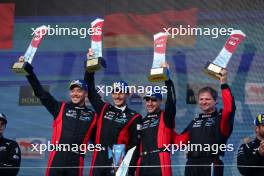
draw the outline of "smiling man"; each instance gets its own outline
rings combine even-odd
[[[161,109],[162,98],[162,94],[158,91],[152,90],[152,92],[145,95],[145,106],[147,110],[147,115],[143,118],[143,122],[141,132],[141,139],[140,158],[138,161],[138,165],[137,172],[137,176],[170,176],[172,175],[170,155],[170,151],[166,150],[165,146],[173,143],[172,139],[174,135],[175,122],[176,108],[176,98],[174,86],[172,80],[165,80],[165,84],[167,88],[167,98],[165,106],[165,110]],[[179,135],[176,141],[180,141],[183,136]]]
[[[102,145],[106,149],[103,151],[94,151],[90,172],[90,176],[106,176],[113,175],[113,169],[106,166],[110,166],[114,163],[108,156],[108,148],[112,148],[114,144],[125,144],[126,148],[126,151],[135,146],[137,146],[137,150],[135,151],[131,161],[129,165],[136,166],[138,151],[140,140],[139,132],[142,118],[140,114],[133,110],[129,108],[126,102],[129,96],[128,84],[124,81],[118,81],[114,82],[112,87],[113,89],[111,96],[113,101],[113,105],[107,102],[103,101],[95,88],[94,73],[90,73],[86,71],[85,74],[85,80],[89,86],[88,89],[88,97],[93,107],[98,114],[99,115],[97,125],[95,142]],[[133,176],[136,168],[130,167],[128,173],[129,175]],[[92,50],[89,50],[88,57],[90,57],[93,55]],[[98,167],[92,167],[94,166],[100,166]]]
[[[35,95],[39,98],[41,102],[47,109],[52,115],[54,120],[53,125],[52,144],[68,144],[72,147],[78,145],[79,149],[78,151],[74,150],[66,151],[58,151],[54,150],[50,152],[47,170],[46,171],[46,176],[56,176],[60,175],[62,176],[67,175],[78,176],[82,175],[83,171],[83,158],[84,160],[83,149],[79,148],[83,144],[87,144],[92,132],[93,127],[95,126],[96,120],[96,113],[89,109],[85,105],[85,99],[87,95],[88,85],[82,80],[74,80],[70,82],[69,89],[69,95],[71,100],[70,102],[58,101],[48,92],[43,88],[33,71],[33,68],[27,68],[26,72],[30,74],[27,77],[27,78],[34,91]],[[19,61],[23,62],[24,58],[20,57]]]
[[[210,87],[205,87],[199,90],[198,95],[198,101],[201,112],[198,116],[194,118],[181,135],[189,135],[184,142],[188,142],[191,144],[199,144],[203,146],[210,146],[216,145],[219,147],[225,145],[232,132],[233,128],[234,116],[236,107],[234,102],[235,102],[230,89],[227,83],[227,71],[222,69],[220,81],[222,94],[223,108],[218,111],[217,112],[216,105],[218,102],[218,96],[217,91]],[[202,146],[202,150],[194,150],[188,151],[186,167],[185,168],[185,176],[219,176],[223,175],[223,163],[220,157],[223,157],[225,151],[203,150]]]

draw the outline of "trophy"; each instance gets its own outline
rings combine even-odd
[[[38,27],[34,32],[34,35],[28,48],[27,49],[25,54],[24,55],[24,60],[22,61],[15,62],[12,67],[13,72],[20,75],[28,75],[27,71],[25,70],[32,69],[31,62],[32,64],[33,58],[45,34],[47,33],[48,27],[43,25],[43,26]]]
[[[150,74],[148,77],[149,81],[153,82],[162,81],[168,80],[169,76],[169,72],[168,68],[163,65],[167,62],[165,62],[165,54],[166,48],[167,34],[162,32],[161,32],[154,35],[154,54],[152,67],[150,73]]]
[[[124,158],[121,164],[117,170],[115,174],[115,176],[126,176],[127,174],[131,159],[132,159],[134,151],[135,151],[136,147],[135,145],[134,147],[129,149],[127,152],[127,153]]]
[[[94,56],[87,57],[86,64],[85,62],[86,68],[86,70],[89,72],[94,72],[100,69],[102,64],[102,29],[104,20],[99,18],[98,18],[91,23],[91,27],[92,27],[94,32],[91,37],[91,48],[94,54],[92,55]]]
[[[216,79],[220,79],[221,75],[221,71],[224,69],[226,69],[227,65],[236,49],[239,44],[243,41],[246,36],[241,30],[233,30],[230,35],[230,36],[225,44],[223,48],[213,62],[207,62],[207,63],[204,69],[204,72],[210,76]]]
[[[109,159],[112,158],[113,160],[113,168],[112,172],[115,176],[115,174],[122,162],[124,157],[125,157],[125,144],[114,144],[113,147],[113,149],[108,148],[108,155]]]

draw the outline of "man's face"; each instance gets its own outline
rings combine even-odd
[[[203,112],[204,113],[211,113],[215,111],[215,108],[216,102],[213,98],[211,94],[208,92],[202,92],[201,94],[200,92],[198,99],[199,97],[199,104],[200,108]]]
[[[124,106],[126,104],[126,100],[129,95],[124,93],[112,93],[112,98],[115,105],[115,106],[120,107]]]
[[[77,86],[78,87],[75,87],[71,89],[69,95],[70,93],[70,96],[72,103],[80,105],[84,105],[85,101],[85,97],[87,96],[87,91],[84,90]]]
[[[256,128],[256,135],[260,137],[260,139],[261,137],[263,141],[264,139],[264,125],[258,125]]]
[[[153,98],[147,97],[145,100],[145,106],[148,112],[148,113],[152,113],[160,109],[161,102],[162,101],[155,98]]]
[[[6,126],[5,122],[2,120],[0,120],[0,136],[2,136]]]

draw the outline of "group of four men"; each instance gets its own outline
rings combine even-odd
[[[223,105],[223,109],[217,112],[216,105],[218,101],[217,91],[209,87],[202,88],[198,94],[198,101],[202,113],[195,117],[181,134],[175,133],[176,98],[174,86],[172,80],[166,80],[165,84],[167,87],[167,98],[164,111],[161,108],[162,94],[158,92],[147,93],[144,97],[147,114],[144,118],[138,113],[127,106],[126,100],[129,96],[129,92],[120,92],[121,89],[126,91],[127,83],[123,81],[118,81],[113,84],[124,86],[124,87],[113,86],[119,90],[114,90],[112,94],[113,105],[102,100],[95,87],[94,73],[85,72],[84,80],[74,80],[69,84],[71,102],[58,101],[48,92],[41,85],[33,71],[33,68],[29,68],[27,78],[34,91],[35,95],[41,100],[41,102],[53,116],[53,125],[52,144],[87,144],[90,139],[95,144],[101,144],[102,151],[95,150],[93,154],[90,172],[90,176],[102,176],[113,175],[112,160],[108,156],[109,148],[112,148],[114,144],[125,144],[126,151],[135,146],[137,146],[131,161],[128,175],[149,176],[168,176],[172,175],[170,156],[170,152],[164,148],[166,145],[176,143],[207,144],[211,145],[216,144],[226,144],[227,140],[232,133],[235,109],[234,100],[227,82],[227,71],[223,69],[220,81],[222,93]],[[219,157],[224,155],[224,152],[213,153],[212,151],[189,151],[187,156],[188,160],[186,166],[185,175],[189,176],[206,175],[223,175],[223,164]],[[71,175],[82,175],[83,171],[83,163],[84,155],[79,152],[73,151],[54,151],[50,152],[46,176]],[[85,104],[85,99],[87,95],[95,111],[87,108]],[[92,51],[89,51],[88,56],[93,55]],[[23,62],[23,56],[19,60]],[[205,165],[205,167],[199,167],[199,165]]]

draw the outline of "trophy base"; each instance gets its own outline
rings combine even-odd
[[[169,79],[168,70],[166,67],[163,67],[159,68],[152,68],[150,72],[150,76],[149,74],[148,79],[150,82],[154,82],[165,81]]]
[[[203,72],[204,70],[204,74],[205,73],[211,77],[215,79],[220,80],[221,76],[221,71],[224,69],[226,69],[222,67],[214,64],[210,62],[207,62],[206,67],[205,65]]]
[[[27,62],[15,62],[12,67],[12,71],[17,74],[20,75],[26,76],[30,74],[25,70],[33,69],[32,65]]]
[[[85,63],[85,65],[87,72],[94,72],[101,69],[101,58],[99,57],[100,58],[95,58],[87,59]]]

